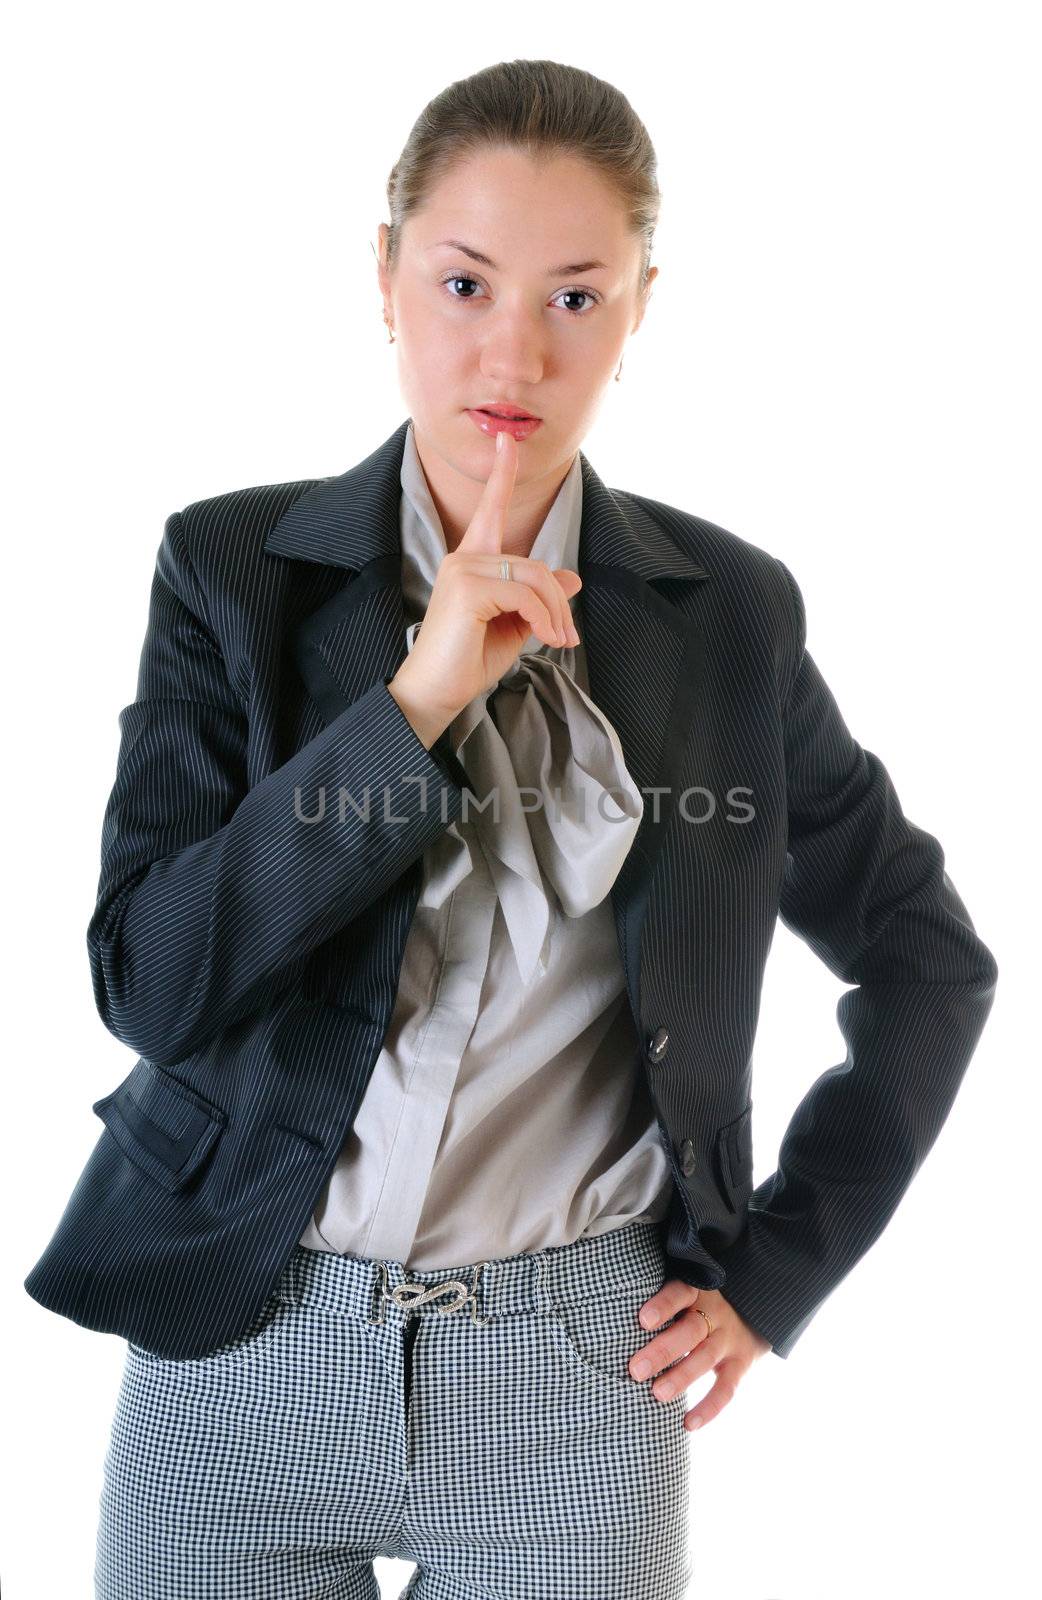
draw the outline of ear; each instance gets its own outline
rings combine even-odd
[[[385,304],[385,310],[390,311],[391,288],[389,276],[386,265],[386,254],[389,229],[387,223],[380,223],[378,229],[378,248],[377,252],[378,278],[379,288]]]
[[[631,333],[637,331],[642,321],[650,299],[653,281],[658,276],[658,266],[650,268],[646,285],[640,299],[639,307],[636,319],[631,329]]]

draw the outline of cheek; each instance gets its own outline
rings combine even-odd
[[[437,318],[409,323],[404,331],[399,352],[399,369],[401,386],[408,397],[432,413],[443,415],[454,409],[459,412],[468,400],[473,398],[475,357],[471,353],[468,340],[461,334],[446,326]]]

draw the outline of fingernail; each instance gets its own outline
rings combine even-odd
[[[686,1424],[690,1432],[701,1426],[704,1419],[700,1417],[696,1417]]]
[[[649,1328],[655,1326],[659,1320],[656,1312],[652,1310],[646,1310],[641,1313],[641,1320],[643,1325]]]
[[[651,1364],[649,1360],[645,1359],[639,1359],[634,1363],[633,1370],[634,1376],[641,1380],[645,1378],[651,1373]]]
[[[505,434],[505,430],[500,430],[496,436],[496,443],[495,447],[497,455],[501,451]]]

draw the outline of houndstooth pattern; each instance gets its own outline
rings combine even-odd
[[[392,1557],[417,1563],[402,1600],[679,1600],[689,1592],[690,1434],[682,1427],[688,1396],[661,1402],[627,1373],[629,1359],[653,1337],[638,1324],[638,1309],[665,1281],[664,1244],[657,1224],[637,1223],[559,1247],[438,1271],[296,1247],[272,1295],[243,1337],[200,1359],[166,1360],[130,1343],[104,1467],[95,1574],[95,1600],[380,1600],[373,1558]],[[449,1284],[457,1303],[437,1292]]]

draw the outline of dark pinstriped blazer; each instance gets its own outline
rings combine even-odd
[[[92,1107],[105,1125],[25,1290],[42,1305],[92,1329],[113,1332],[170,1359],[202,1357],[240,1334],[266,1300],[305,1226],[352,1124],[390,1020],[405,939],[421,888],[423,852],[461,812],[467,776],[443,737],[427,752],[386,686],[407,653],[400,581],[399,477],[407,420],[363,462],[337,477],[244,489],[194,503],[168,517],[158,555],[135,700],[121,711],[118,767],[103,821],[101,879],[86,938],[97,1006],[106,1027],[140,1057],[121,1084]],[[670,1275],[718,1289],[784,1358],[831,1291],[879,1236],[942,1127],[993,1002],[997,969],[946,872],[940,843],[905,818],[883,762],[854,740],[808,649],[801,591],[783,562],[722,528],[650,498],[607,489],[584,456],[577,624],[585,641],[591,694],[620,734],[628,769],[645,794],[644,820],[610,897],[633,1019],[675,1186],[664,1232]],[[836,1011],[847,1054],[804,1095],[784,1135],[775,1172],[753,1188],[751,1058],[765,964],[778,914],[847,985]]]

